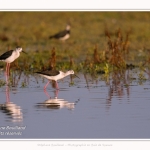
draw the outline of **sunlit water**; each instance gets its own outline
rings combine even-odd
[[[56,91],[51,84],[47,87],[47,92],[42,90],[45,84],[48,81],[38,76],[27,76],[23,75],[18,82],[18,86],[10,88],[3,86],[0,89],[0,139],[11,138],[20,138],[27,139],[31,138],[50,139],[78,139],[82,138],[99,139],[118,139],[122,138],[133,139],[150,138],[150,82],[148,74],[144,74],[147,80],[139,80],[138,74],[136,74],[131,70],[127,72],[122,80],[119,79],[119,75],[113,75],[108,82],[104,80],[99,76],[93,79],[90,75],[84,76],[83,74],[79,74],[80,78],[73,78],[74,85],[70,85],[71,79],[69,76],[58,82],[60,90]],[[1,74],[1,79],[4,79],[3,74]],[[20,86],[25,83],[25,88]],[[17,82],[18,76],[17,76],[14,82]]]

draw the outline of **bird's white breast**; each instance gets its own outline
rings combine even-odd
[[[10,63],[12,62],[20,56],[20,53],[17,51],[13,51],[12,55],[5,60],[5,62]]]
[[[67,34],[63,37],[59,39],[63,41],[66,40],[70,37],[70,34]]]

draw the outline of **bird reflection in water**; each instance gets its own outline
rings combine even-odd
[[[50,99],[46,100],[42,103],[37,103],[37,105],[35,105],[39,108],[44,108],[53,109],[57,109],[66,108],[70,110],[73,110],[74,108],[75,103],[70,103],[67,101],[66,101],[63,99],[53,98],[55,99]]]
[[[66,108],[70,110],[73,110],[75,106],[76,102],[74,103],[70,103],[67,101],[63,99],[59,99],[58,97],[58,93],[59,91],[57,88],[54,92],[54,98],[51,98],[47,91],[45,89],[44,91],[46,95],[47,96],[50,98],[41,103],[37,103],[36,107],[41,108],[56,109]]]
[[[12,122],[21,122],[23,119],[23,114],[22,114],[20,106],[18,106],[12,102],[10,102],[9,88],[10,87],[6,86],[6,103],[2,104],[0,104],[0,110],[4,111],[2,112],[4,113],[11,117]]]

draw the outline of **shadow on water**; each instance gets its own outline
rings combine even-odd
[[[9,117],[9,120],[10,118],[12,122],[22,122],[23,120],[23,116],[22,112],[21,107],[10,101],[9,87],[7,85],[6,88],[6,92],[5,90],[6,96],[6,102],[2,104],[0,104],[0,110],[4,113]]]

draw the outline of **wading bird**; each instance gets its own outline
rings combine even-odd
[[[44,86],[44,90],[46,90],[46,88],[50,82],[50,80],[52,80],[56,81],[56,88],[59,89],[57,81],[71,74],[73,74],[77,77],[80,78],[76,75],[75,75],[73,70],[70,70],[65,73],[64,72],[51,69],[47,70],[39,72],[34,72],[48,79],[49,80],[47,84]]]
[[[69,24],[67,25],[65,30],[55,34],[49,37],[49,39],[53,39],[51,38],[62,40],[60,41],[64,41],[67,40],[70,36],[70,25]]]
[[[16,49],[14,50],[10,50],[4,53],[0,56],[0,61],[3,61],[7,63],[6,68],[6,75],[9,75],[10,62],[11,63],[20,56],[20,52],[24,52],[25,53],[22,49],[21,47],[16,47]]]

